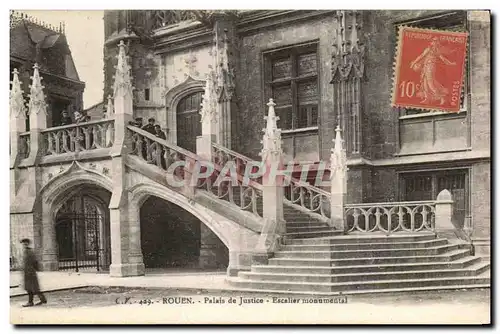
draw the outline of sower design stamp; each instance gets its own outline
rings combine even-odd
[[[400,28],[396,58],[396,62],[392,101],[393,106],[430,110],[435,110],[455,112],[460,111],[461,94],[463,87],[464,70],[466,57],[467,43],[467,33],[423,29],[404,26]]]

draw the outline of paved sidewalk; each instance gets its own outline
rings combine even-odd
[[[147,272],[145,276],[127,277],[110,277],[108,273],[93,273],[89,272],[85,273],[67,272],[38,272],[41,289],[45,292],[62,290],[90,286],[115,286],[132,287],[155,288],[170,288],[193,289],[233,291],[239,290],[225,282],[226,272],[183,272],[179,273],[169,272]],[[20,285],[19,287],[10,289],[10,296],[13,297],[27,294],[22,287],[22,272],[11,272],[10,277],[10,286]]]

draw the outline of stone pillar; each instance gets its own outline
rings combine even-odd
[[[283,236],[286,231],[286,227],[283,215],[283,200],[284,196],[283,187],[283,175],[277,176],[277,171],[283,170],[283,155],[281,139],[281,131],[277,126],[277,121],[280,118],[275,115],[273,98],[268,103],[269,110],[268,115],[265,119],[267,124],[264,130],[263,142],[263,148],[260,154],[262,158],[262,162],[266,169],[262,179],[263,213],[264,225],[257,247],[257,253],[254,257],[254,261],[258,263],[266,263],[268,258],[277,248],[279,244],[279,239]]]
[[[236,66],[235,62],[236,58],[234,45],[236,37],[234,20],[234,16],[230,13],[220,13],[215,15],[214,32],[215,37],[216,59],[216,85],[218,117],[218,143],[227,148],[231,148],[232,142],[231,138],[232,136],[232,113],[236,106],[234,97],[235,87],[234,70]]]
[[[207,227],[204,223],[200,223],[200,245],[199,266],[200,268],[209,269],[214,269],[221,268],[224,262],[228,262],[225,258],[225,247],[217,236],[213,233],[211,229]]]
[[[26,130],[26,109],[25,107],[23,93],[20,82],[17,69],[14,68],[12,85],[10,93],[10,171],[10,180],[11,184],[10,189],[11,201],[14,200],[21,181],[17,166],[23,153],[23,144],[21,141],[20,134]]]
[[[363,15],[361,11],[351,10],[338,10],[335,15],[338,25],[334,31],[333,40],[333,52],[331,64],[333,91],[334,95],[334,112],[336,116],[340,121],[339,125],[344,129],[345,149],[349,152],[349,156],[359,157],[365,153],[366,149],[363,147],[362,126],[363,113],[362,96],[362,85],[364,78],[364,64],[365,52],[363,26]]]
[[[28,159],[28,165],[33,165],[37,163],[42,153],[43,147],[43,139],[41,131],[47,128],[47,106],[43,89],[44,87],[41,83],[42,78],[40,76],[37,63],[35,64],[32,79],[32,83],[30,93],[30,99],[28,113],[29,111],[30,133],[30,153]]]
[[[128,183],[124,159],[127,152],[130,148],[130,142],[127,132],[127,126],[133,118],[133,104],[132,87],[130,75],[130,69],[125,50],[125,45],[122,40],[119,45],[118,63],[116,69],[114,88],[114,113],[112,117],[115,123],[115,138],[111,151],[112,165],[113,189],[109,207],[110,211],[111,257],[110,276],[135,276],[144,274],[144,267],[140,245],[140,222],[138,216],[138,209],[129,207],[130,203],[127,190]]]
[[[196,148],[196,153],[206,161],[212,161],[212,143],[217,141],[218,136],[217,131],[218,115],[216,97],[214,89],[214,81],[215,75],[213,71],[210,71],[206,78],[205,91],[203,96],[202,107],[201,112],[200,110],[202,129],[202,135],[197,137]]]
[[[40,158],[43,156],[44,144],[43,137],[41,131],[47,129],[47,105],[45,95],[43,91],[42,78],[40,77],[38,64],[33,65],[32,83],[30,87],[30,99],[28,109],[30,128],[30,152],[28,157],[23,164],[26,168],[26,179],[29,180],[24,187],[23,194],[30,196],[25,200],[34,204],[29,209],[33,224],[33,229],[42,236],[40,248],[42,255],[41,265],[43,270],[57,270],[58,265],[57,258],[57,249],[54,222],[50,212],[50,207],[39,202],[37,198],[40,194],[42,174],[41,167],[38,166]],[[37,242],[34,240],[35,248]]]
[[[452,239],[457,239],[456,229],[452,222],[453,202],[451,193],[447,189],[443,189],[438,195],[435,204],[435,231],[438,236],[443,238]]]
[[[26,109],[24,103],[23,93],[19,79],[17,69],[14,69],[13,74],[13,81],[11,82],[12,86],[10,93],[10,142],[11,147],[10,152],[10,168],[14,168],[19,160],[21,151],[22,151],[19,133],[25,132],[26,126]]]
[[[330,201],[331,209],[331,214],[330,225],[337,230],[344,231],[345,229],[345,221],[344,208],[347,185],[347,165],[346,152],[343,146],[343,142],[339,125],[336,126],[336,135],[334,141],[334,147],[331,151],[331,197]]]

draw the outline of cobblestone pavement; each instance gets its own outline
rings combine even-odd
[[[248,293],[210,293],[202,289],[198,290],[167,289],[90,287],[46,293],[49,301],[47,305],[25,308],[19,306],[26,301],[26,297],[11,297],[11,323],[146,323],[166,324],[171,323],[195,323],[206,324],[229,323],[268,323],[283,324],[306,323],[316,324],[361,323],[489,323],[490,301],[490,289],[407,293],[401,293],[386,295],[365,295],[347,296],[343,299],[331,297],[305,297]]]

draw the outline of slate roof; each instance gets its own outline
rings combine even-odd
[[[80,81],[74,64],[66,37],[61,26],[58,29],[39,22],[34,19],[11,14],[10,21],[10,56],[33,63],[38,62],[41,70],[75,80]]]

